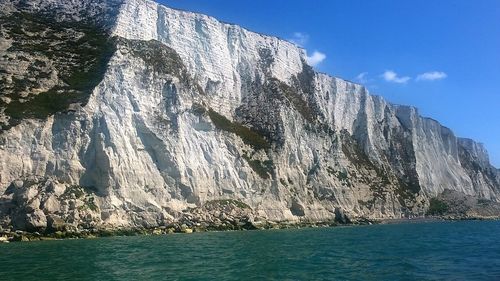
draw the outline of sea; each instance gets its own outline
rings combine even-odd
[[[464,280],[500,280],[500,221],[440,221],[436,222],[407,223],[296,229],[193,233],[156,236],[115,237],[92,239],[27,242],[0,244],[0,280],[218,280]]]

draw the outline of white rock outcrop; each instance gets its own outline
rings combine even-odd
[[[249,31],[236,25],[223,23],[209,16],[167,8],[149,0],[125,0],[120,4],[114,1],[75,1],[57,5],[57,11],[73,15],[76,10],[96,4],[109,18],[102,20],[116,38],[116,50],[110,59],[102,79],[91,92],[85,105],[52,115],[44,119],[26,118],[11,128],[0,132],[0,192],[6,200],[12,200],[12,189],[32,188],[44,195],[27,197],[43,199],[46,205],[32,209],[34,224],[44,223],[41,214],[66,217],[75,204],[85,205],[90,195],[96,210],[81,211],[76,217],[87,215],[103,224],[114,226],[156,225],[177,219],[184,209],[218,199],[234,199],[246,203],[260,216],[270,220],[329,220],[342,210],[348,217],[390,218],[425,214],[429,199],[448,189],[500,202],[499,171],[490,166],[485,148],[473,141],[457,138],[451,131],[432,119],[421,117],[414,107],[392,105],[379,96],[371,96],[363,86],[313,71],[305,62],[305,51],[287,41]],[[64,189],[80,185],[87,193],[71,204]],[[37,9],[53,9],[58,1],[40,1]],[[46,179],[27,184],[20,181],[33,176]],[[80,21],[81,14],[77,17],[62,16],[59,20]],[[259,147],[254,143],[265,139],[266,147]],[[8,6],[15,10],[17,1],[10,1]],[[53,189],[44,188],[47,178]],[[101,17],[100,11],[88,17]]]

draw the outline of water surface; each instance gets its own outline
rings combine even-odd
[[[180,234],[161,236],[116,237],[87,240],[71,240],[0,244],[0,280],[500,280],[500,221],[461,221],[326,228],[291,230],[281,230]]]

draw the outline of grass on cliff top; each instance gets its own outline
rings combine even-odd
[[[258,133],[247,127],[237,122],[233,122],[228,119],[227,118],[211,109],[209,109],[208,114],[210,118],[216,127],[222,130],[233,133],[237,135],[242,139],[244,143],[249,145],[257,149],[269,149],[270,145],[267,140]]]

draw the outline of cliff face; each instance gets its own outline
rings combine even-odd
[[[421,117],[414,107],[392,105],[380,97],[370,95],[363,86],[313,71],[305,62],[305,51],[286,41],[248,31],[238,26],[220,22],[208,16],[171,9],[146,0],[102,1],[2,1],[1,5],[0,72],[1,85],[0,180],[0,212],[5,223],[20,228],[45,228],[59,222],[82,227],[109,226],[155,226],[178,220],[188,209],[230,198],[249,206],[253,216],[270,220],[329,220],[341,213],[350,217],[385,218],[422,215],[428,210],[430,200],[448,189],[465,195],[500,202],[500,174],[489,162],[487,153],[479,143],[460,138],[434,120]]]

